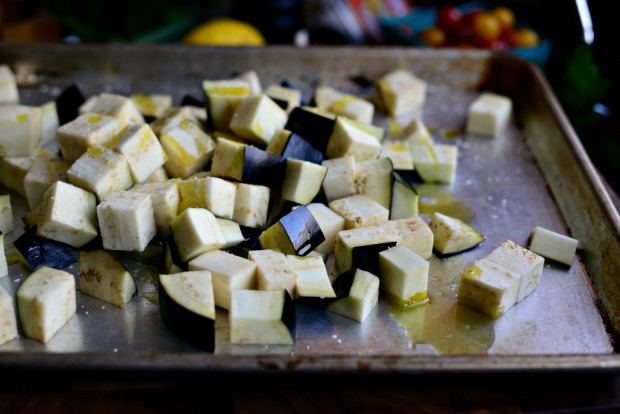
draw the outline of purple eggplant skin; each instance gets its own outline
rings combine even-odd
[[[65,243],[41,237],[36,234],[36,225],[26,230],[13,244],[24,259],[28,267],[33,271],[42,266],[45,266],[61,270],[78,261],[71,246]]]
[[[294,300],[290,294],[286,289],[283,289],[284,300],[284,304],[282,312],[281,319],[291,334],[292,338],[296,339],[297,322],[296,305]]]
[[[286,110],[288,109],[289,103],[285,100],[280,99],[276,98],[270,96],[270,97],[281,109]]]
[[[158,291],[160,316],[167,328],[180,338],[189,344],[201,350],[208,352],[213,352],[215,348],[215,321],[202,315],[197,314],[189,310],[170,297],[161,283],[159,283]]]
[[[325,241],[325,237],[318,223],[306,206],[301,205],[281,218],[280,221],[297,255],[301,256],[305,256]]]
[[[369,272],[375,275],[379,275],[379,253],[390,248],[395,246],[397,242],[386,242],[377,244],[354,247],[352,251],[352,267],[361,269]]]
[[[259,239],[262,229],[243,226],[240,226],[241,231],[244,238],[244,240],[236,245],[226,249],[227,252],[243,258],[247,259],[250,251],[254,250],[258,250],[262,249]]]
[[[183,271],[188,271],[188,264],[182,260],[180,255],[176,244],[173,237],[168,237],[163,243],[162,254],[160,266],[162,273],[168,273],[168,269],[166,269],[166,259],[168,255],[172,264],[175,265]]]
[[[285,175],[286,161],[281,155],[263,150],[253,146],[246,146],[244,152],[244,161],[243,172],[241,181],[248,184],[263,185],[273,189],[280,188]]]
[[[284,128],[285,129],[301,136],[320,152],[325,153],[326,147],[333,130],[335,122],[334,120],[307,110],[301,107],[295,107],[290,114]]]
[[[301,136],[295,133],[291,133],[281,154],[283,158],[287,159],[288,158],[311,162],[320,165],[326,158],[325,154],[317,149]]]
[[[57,113],[59,122],[59,125],[63,125],[77,118],[79,114],[79,107],[85,103],[85,98],[78,85],[72,84],[63,90],[59,96],[55,99]]]
[[[205,105],[205,101],[201,99],[195,97],[191,95],[185,94],[187,95],[184,95],[180,102],[180,106],[189,106],[204,107]]]
[[[298,297],[295,302],[316,308],[323,309],[336,300],[348,296],[352,285],[357,268],[352,268],[342,273],[336,278],[332,284],[336,297],[326,298],[328,297]]]

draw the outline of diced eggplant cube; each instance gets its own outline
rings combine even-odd
[[[111,116],[107,116],[93,113],[85,113],[71,121],[60,126],[57,130],[57,136],[60,149],[64,162],[71,164],[74,162],[89,148],[96,145],[109,146],[113,143],[117,135],[121,132],[122,126],[119,120]]]
[[[237,186],[233,183],[218,177],[206,177],[202,178],[191,178],[177,182],[181,201],[179,207],[179,213],[191,207],[205,208],[212,212],[216,217],[228,219],[232,219],[234,210],[236,191]]]
[[[380,275],[379,264],[379,254],[384,251],[393,247],[396,246],[396,242],[392,241],[382,243],[357,246],[353,247],[351,255],[351,267],[368,271],[376,275]]]
[[[314,147],[305,139],[299,135],[291,132],[281,153],[282,157],[286,159],[288,158],[301,160],[314,163],[320,165],[325,159],[325,154]]]
[[[388,158],[376,158],[363,161],[357,162],[355,167],[356,171],[357,194],[365,195],[378,203],[385,208],[389,209],[391,205],[392,193],[393,169],[392,161]]]
[[[393,220],[389,220],[385,223],[379,226],[385,233],[397,240],[398,245],[402,245],[408,248],[426,260],[430,259],[433,251],[434,237],[433,233],[429,226],[423,218],[417,216],[406,218]]]
[[[97,209],[97,201],[94,194],[73,185],[59,181],[52,185],[45,195],[40,208],[37,225],[37,233],[40,237],[44,237],[65,243],[75,247],[82,247],[98,236]]]
[[[288,255],[287,259],[298,276],[294,294],[294,299],[305,298],[335,298],[336,295],[330,281],[323,259],[318,256],[308,256],[302,257],[294,255]]]
[[[265,150],[273,153],[281,155],[289,139],[292,134],[291,132],[285,129],[280,129],[275,133],[270,142],[266,145]]]
[[[218,137],[215,143],[215,147],[212,160],[211,171],[214,176],[216,176],[241,181],[244,173],[245,165],[245,150],[247,145],[243,143],[231,140],[226,138]]]
[[[263,249],[277,249],[283,252],[284,254],[304,256],[324,242],[325,238],[319,224],[309,210],[303,204],[282,217],[279,221],[261,233],[259,240]]]
[[[41,145],[44,145],[55,140],[56,138],[56,131],[59,126],[59,121],[55,101],[49,101],[41,105],[42,113],[42,118]]]
[[[6,64],[0,64],[0,104],[12,103],[14,104],[19,103],[19,92],[15,76],[11,68]]]
[[[337,271],[342,273],[354,267],[359,267],[359,263],[367,268],[373,268],[378,267],[378,253],[396,244],[398,239],[391,235],[389,235],[378,226],[372,226],[340,231],[336,237],[334,249],[335,261]],[[368,253],[371,257],[363,257]]]
[[[17,320],[15,307],[12,296],[0,285],[0,326],[3,326],[0,330],[0,345],[10,341],[18,337]]]
[[[330,158],[342,157],[350,155],[354,157],[357,162],[377,158],[381,150],[381,143],[368,130],[362,123],[338,115],[336,119],[333,130],[324,153]]]
[[[406,140],[400,140],[390,139],[382,142],[381,147],[381,151],[379,155],[380,158],[389,158],[392,162],[394,170],[399,170],[410,171],[414,170],[414,165],[412,156],[410,150],[410,142]]]
[[[226,239],[220,228],[215,216],[209,210],[202,208],[188,208],[179,214],[177,218],[171,225],[172,234],[174,238],[180,257],[183,262],[187,262],[192,259],[205,252],[218,249],[226,244]]]
[[[140,184],[155,183],[161,183],[166,181],[170,179],[170,178],[167,173],[163,166],[157,169],[142,183]]]
[[[286,111],[287,111],[289,104],[286,100],[279,99],[275,97],[271,96],[270,97],[276,105],[277,105],[282,109]]]
[[[171,95],[165,94],[152,94],[136,93],[129,96],[145,119],[155,119],[163,115],[165,111],[172,107],[173,99]]]
[[[63,90],[60,95],[56,99],[56,108],[58,116],[59,125],[63,125],[75,119],[79,116],[79,109],[86,101],[84,96],[81,90],[77,84],[72,84]]]
[[[342,92],[330,86],[323,85],[318,87],[315,92],[314,100],[318,108],[367,124],[371,124],[374,116],[374,105],[369,101],[352,94]]]
[[[407,248],[403,246],[396,246],[379,253],[379,274],[381,287],[389,300],[401,307],[406,308],[420,304],[427,301],[428,297],[428,286],[429,262]]]
[[[172,107],[167,110],[160,116],[149,123],[151,128],[157,137],[160,137],[166,130],[174,128],[178,126],[183,122],[187,120],[199,124],[200,123],[189,106],[180,106],[176,107]]]
[[[252,261],[221,250],[214,250],[206,252],[191,260],[188,264],[189,270],[206,270],[211,273],[213,285],[215,305],[228,310],[230,309],[232,291],[240,289],[254,289],[256,285],[256,263]]]
[[[78,116],[81,115],[88,113],[92,113],[98,99],[98,95],[93,95],[89,97],[88,97],[83,104],[78,107]]]
[[[137,251],[142,252],[157,233],[154,211],[150,195],[127,191],[115,191],[96,207],[100,233],[104,248],[110,250]]]
[[[257,267],[257,289],[262,290],[273,290],[286,289],[291,296],[294,294],[294,290],[297,282],[298,276],[294,269],[288,261],[286,255],[282,252],[270,249],[264,250],[256,250],[248,252],[248,259],[256,263]]]
[[[145,182],[156,170],[164,165],[167,159],[167,156],[157,137],[148,124],[135,124],[127,126],[120,135],[113,147],[114,150],[122,154],[126,157],[133,180],[137,183]]]
[[[512,271],[520,277],[520,283],[517,298],[518,303],[531,293],[539,286],[545,260],[544,257],[525,248],[510,240],[506,240],[485,257],[490,261],[502,266]]]
[[[132,99],[126,96],[104,92],[104,93],[99,94],[95,105],[92,111],[94,113],[114,117],[118,119],[123,127],[129,124],[141,124],[145,122],[145,120],[140,111]]]
[[[461,275],[459,287],[457,295],[458,302],[496,319],[500,317],[514,305],[517,303],[520,281],[520,276],[515,272],[499,264],[492,261],[486,258],[479,260],[465,270]]]
[[[81,292],[122,308],[129,302],[137,290],[135,281],[129,272],[125,269],[121,263],[117,260],[108,252],[104,250],[93,250],[91,251],[80,251],[79,289]]]
[[[0,279],[8,275],[8,267],[5,250],[4,245],[4,235],[0,230]],[[1,324],[0,322],[0,326],[2,326]]]
[[[159,306],[161,319],[168,328],[177,336],[192,345],[206,352],[213,352],[215,348],[215,306],[211,272],[207,271],[189,271],[175,274],[160,274],[159,279]]]
[[[265,145],[269,143],[276,132],[284,127],[287,121],[287,113],[281,108],[267,95],[263,94],[259,95],[246,97],[241,100],[230,121],[230,129],[239,136],[253,143],[261,145]]]
[[[177,184],[171,181],[159,182],[137,184],[129,190],[149,195],[151,199],[154,211],[157,234],[162,237],[168,237],[170,234],[170,224],[175,220],[178,215],[179,210],[180,198],[179,192]]]
[[[13,211],[11,203],[11,197],[9,193],[0,188],[0,233],[4,233],[6,234],[12,232],[14,228],[14,224]]]
[[[578,240],[560,233],[539,226],[535,226],[531,233],[528,248],[529,250],[546,258],[568,266],[571,265],[576,253],[579,244]]]
[[[358,269],[356,268],[352,268],[337,275],[335,279],[332,282],[332,286],[336,295],[336,298],[342,298],[348,296],[355,277],[355,275]],[[327,262],[326,265],[327,268]]]
[[[387,114],[393,117],[399,117],[420,109],[423,107],[426,98],[427,82],[405,69],[400,68],[389,72],[378,78],[376,84],[377,92],[385,107]]]
[[[67,171],[68,181],[72,184],[85,190],[96,194],[99,200],[104,200],[107,196],[116,191],[125,190],[133,186],[134,182],[132,176],[128,159],[122,154],[105,147],[99,146],[91,147],[75,161]]]
[[[308,141],[312,145],[320,151],[325,153],[327,145],[334,128],[334,119],[319,114],[302,106],[294,107],[289,115],[286,123],[284,129],[299,135]]]
[[[356,166],[355,158],[352,156],[344,156],[335,158],[325,159],[321,164],[328,169],[322,185],[323,191],[328,202],[353,195],[357,193]]]
[[[387,222],[389,218],[389,210],[367,196],[358,194],[331,201],[327,206],[345,219],[345,229],[350,229],[360,227],[365,227],[379,225]]]
[[[169,129],[162,133],[160,137],[160,142],[166,154],[167,158],[164,167],[170,176],[185,179],[194,173],[204,169],[212,159],[215,147],[215,142],[199,125],[193,122],[187,120],[182,122],[179,126]]]
[[[450,144],[435,144],[430,146],[423,144],[412,144],[410,148],[415,168],[421,178],[427,183],[451,184],[455,180],[458,156],[458,146]]]
[[[339,231],[344,230],[345,223],[345,219],[341,216],[322,203],[309,203],[306,207],[312,215],[318,224],[325,239],[323,243],[319,244],[313,251],[323,254],[328,254],[333,253],[335,240],[336,236]]]
[[[288,113],[294,108],[301,104],[302,94],[300,90],[291,87],[287,87],[275,84],[270,84],[265,90],[265,94],[271,98],[275,102],[284,110]]]
[[[282,156],[253,146],[245,146],[244,151],[243,171],[241,181],[248,184],[263,185],[272,188],[279,188],[285,175],[286,161]]]
[[[187,263],[183,262],[179,254],[179,252],[173,237],[168,237],[164,242],[161,263],[161,269],[160,273],[169,274],[178,273],[189,270]]]
[[[469,105],[466,126],[466,131],[471,134],[478,134],[493,137],[499,136],[506,128],[512,114],[512,101],[509,97],[495,93],[484,92]]]
[[[45,192],[57,181],[67,182],[68,178],[67,171],[69,167],[66,163],[55,161],[49,161],[41,160],[34,163],[24,178],[24,185],[26,192],[26,196],[30,209],[36,208],[43,200]]]
[[[231,307],[229,312],[230,342],[234,344],[294,345],[296,336],[296,315],[295,304],[289,293],[284,289],[266,291],[262,290],[248,290],[242,289],[233,291],[231,301]]]
[[[392,195],[390,209],[390,220],[395,220],[404,219],[417,216],[419,213],[419,195],[413,186],[403,179],[401,175],[394,171],[393,173],[392,190]]]
[[[404,129],[402,133],[405,142],[406,142],[410,145],[414,144],[433,145],[434,143],[433,139],[424,121],[418,118],[414,118]]]
[[[258,73],[254,70],[247,70],[235,76],[234,79],[245,81],[248,85],[251,95],[257,95],[262,94],[263,90]]]
[[[483,235],[468,223],[458,218],[449,216],[435,211],[430,218],[429,226],[433,232],[434,238],[434,249],[441,254],[452,254],[461,252],[472,248],[480,244],[484,239]]]
[[[216,219],[225,238],[226,242],[220,249],[228,249],[241,243],[245,240],[245,238],[241,230],[241,226],[236,222],[232,220],[216,217]]]
[[[13,243],[19,255],[21,260],[27,268],[34,271],[43,266],[56,269],[63,269],[77,261],[77,260],[70,245],[42,237],[38,236],[36,226],[28,229],[17,239]]]
[[[229,129],[233,115],[237,108],[242,98],[251,95],[250,84],[245,80],[235,79],[229,80],[204,80],[202,84],[205,99],[207,114],[208,129],[212,131],[217,130],[227,131]]]
[[[380,283],[379,278],[375,275],[367,271],[357,269],[355,273],[349,293],[346,297],[340,298],[336,300],[327,306],[326,310],[330,312],[338,314],[361,323],[365,320],[378,303]]]
[[[74,276],[68,272],[43,266],[36,270],[25,279],[19,287],[16,293],[18,315],[19,317],[24,336],[46,343],[61,329],[76,312],[76,289]]]
[[[0,129],[2,133],[0,136],[0,157],[25,156],[32,156],[41,142],[42,134],[42,121],[43,111],[41,107],[6,103],[0,106]]]
[[[327,168],[321,165],[306,161],[298,160],[297,159],[286,159],[286,166],[284,178],[281,191],[281,197],[286,200],[301,204],[308,204],[318,195],[321,189],[323,181],[327,172]]]
[[[265,186],[241,183],[236,183],[237,188],[236,192],[233,216],[233,220],[237,222],[242,226],[257,228],[263,228],[266,223],[268,215],[270,196],[270,188]]]
[[[33,157],[0,157],[0,185],[4,186],[7,190],[13,191],[25,198],[27,197],[24,183],[24,179],[29,170],[37,160]]]

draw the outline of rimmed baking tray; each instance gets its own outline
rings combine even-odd
[[[0,346],[0,367],[16,369],[47,369],[227,372],[399,372],[543,370],[615,370],[620,364],[614,343],[620,331],[620,222],[614,206],[542,72],[535,66],[516,57],[480,51],[329,46],[304,48],[273,46],[258,48],[219,48],[177,45],[3,45],[0,49],[0,62],[9,64],[18,76],[22,103],[36,105],[52,100],[65,88],[76,83],[87,97],[103,91],[124,94],[136,92],[172,94],[176,104],[187,94],[202,99],[201,82],[206,79],[223,79],[248,70],[255,70],[264,86],[285,81],[301,89],[308,102],[316,85],[325,84],[363,96],[372,96],[374,78],[402,66],[429,82],[429,90],[421,116],[438,141],[452,143],[460,147],[456,180],[451,186],[418,186],[424,204],[438,203],[456,214],[465,214],[485,236],[485,241],[473,250],[448,258],[432,257],[429,285],[430,304],[401,312],[383,300],[363,324],[308,307],[298,307],[298,328],[295,346],[232,346],[228,341],[227,313],[220,309],[216,318],[217,340],[214,354],[200,352],[171,335],[160,321],[155,298],[157,247],[140,256],[129,254],[123,258],[138,283],[138,294],[125,309],[118,309],[78,292],[78,312],[47,345],[23,337]],[[508,238],[524,246],[534,225],[565,233],[579,240],[578,255],[570,267],[547,262],[539,288],[495,322],[456,303],[456,293],[460,272]],[[514,117],[507,131],[498,138],[471,137],[463,132],[468,104],[482,91],[493,91],[511,96],[515,104]],[[28,272],[16,263],[0,284],[13,294]],[[15,196],[11,199],[18,214],[25,211],[24,201]],[[6,237],[10,243],[23,229],[23,225]],[[388,127],[387,120],[378,113],[376,123]],[[76,273],[77,263],[66,270]]]

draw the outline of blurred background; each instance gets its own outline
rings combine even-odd
[[[531,0],[476,1],[384,0],[181,0],[125,0],[122,4],[101,0],[0,0],[0,42],[141,43],[178,43],[220,45],[251,45],[288,44],[300,46],[328,44],[374,45],[378,46],[407,45],[422,47],[448,47],[487,48],[502,53],[513,53],[538,65],[545,74],[594,163],[615,190],[620,191],[620,181],[614,179],[620,174],[620,106],[618,88],[620,61],[617,46],[620,42],[620,31],[615,26],[620,10],[620,2],[609,0],[558,0],[546,2]]]

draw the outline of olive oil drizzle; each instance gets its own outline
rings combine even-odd
[[[415,187],[419,195],[419,212],[429,217],[435,212],[439,212],[452,217],[458,218],[468,223],[475,217],[475,210],[465,202],[454,195],[442,185],[430,184],[420,184]]]
[[[397,324],[406,331],[413,344],[424,344],[432,346],[437,354],[444,355],[458,355],[485,354],[494,341],[494,323],[493,319],[458,303],[457,294],[460,275],[467,265],[467,261],[459,256],[445,259],[431,258],[428,291],[430,300],[428,304],[405,309],[389,302],[388,311]]]

